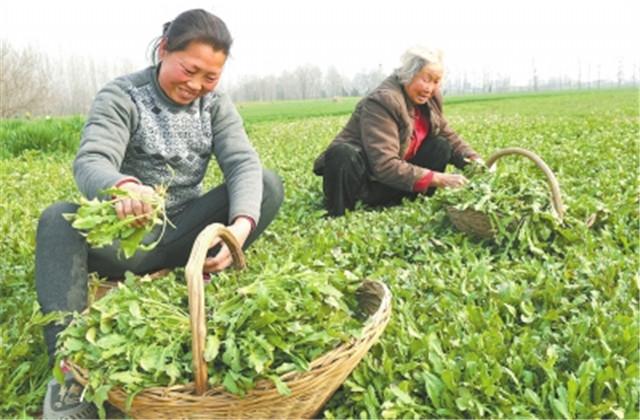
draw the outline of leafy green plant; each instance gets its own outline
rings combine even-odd
[[[102,196],[113,197],[108,200],[80,198],[80,205],[76,213],[68,213],[63,216],[72,223],[72,227],[81,231],[90,246],[98,248],[110,245],[116,241],[125,257],[130,258],[139,249],[146,251],[153,249],[161,239],[168,220],[165,211],[165,202],[166,190],[163,186],[155,188],[156,194],[151,197],[139,197],[130,191],[114,187],[102,192]],[[129,215],[122,219],[118,218],[115,208],[115,204],[124,198],[134,198],[144,201],[152,206],[150,214],[141,216]],[[162,229],[157,239],[149,244],[142,244],[143,239],[158,225],[162,225]],[[140,219],[144,219],[144,225],[138,226],[133,224]]]

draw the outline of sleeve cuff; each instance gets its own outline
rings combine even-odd
[[[243,218],[249,221],[251,225],[251,232],[253,232],[254,231],[256,227],[256,223],[254,219],[252,217],[244,215],[240,215],[234,218],[232,223],[236,221],[237,219],[242,218]]]
[[[141,183],[137,178],[131,177],[126,177],[119,180],[119,181],[114,184],[114,187],[118,188],[124,184],[127,183],[132,182],[137,184],[140,185]]]
[[[413,187],[413,191],[418,193],[422,193],[426,191],[429,187],[432,181],[434,175],[433,171],[429,170],[426,174],[415,182]]]

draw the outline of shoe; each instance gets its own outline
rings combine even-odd
[[[65,381],[62,385],[53,378],[48,384],[44,403],[43,414],[43,419],[94,419],[98,417],[97,409],[94,404],[86,401],[81,401],[81,397],[84,387],[74,379],[72,373],[69,372],[65,374]]]

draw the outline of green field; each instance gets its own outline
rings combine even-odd
[[[237,104],[237,108],[247,123],[259,122],[292,120],[311,117],[330,116],[349,114],[354,108],[359,98],[355,97],[339,97],[332,99],[302,100],[276,101],[274,102],[246,102]]]
[[[563,236],[538,254],[519,246],[508,250],[494,242],[473,240],[457,231],[448,220],[438,194],[384,210],[363,209],[338,219],[322,219],[321,180],[311,173],[312,160],[328,144],[345,123],[357,100],[239,104],[247,130],[266,167],[274,169],[285,179],[285,201],[277,219],[247,253],[249,267],[244,275],[292,270],[316,270],[348,278],[371,278],[386,282],[393,294],[393,316],[381,339],[325,407],[325,418],[517,418],[640,418],[639,207],[640,130],[638,90],[597,91],[451,98],[444,103],[449,123],[484,156],[506,146],[520,146],[538,153],[557,175],[571,224]],[[78,198],[70,168],[82,123],[81,117],[44,120],[0,121],[0,191],[2,260],[0,264],[0,418],[37,416],[49,377],[34,288],[34,237],[40,212],[53,202]],[[214,185],[222,179],[216,164],[211,165],[205,184]],[[500,165],[516,164],[517,157],[501,160]],[[596,222],[588,228],[584,221],[590,218]]]

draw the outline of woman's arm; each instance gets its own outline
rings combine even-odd
[[[213,152],[222,171],[228,189],[230,207],[228,224],[232,225],[241,215],[251,220],[254,226],[259,222],[263,188],[262,165],[256,152],[250,143],[243,126],[243,122],[235,107],[228,96],[220,93],[212,113]]]
[[[212,112],[213,151],[224,176],[229,196],[229,216],[228,227],[241,245],[245,243],[249,235],[259,221],[263,189],[262,166],[257,154],[250,143],[243,126],[242,120],[230,99],[222,93],[219,97],[216,107]],[[203,272],[220,272],[232,264],[232,257],[226,245],[222,244],[220,251],[215,256],[206,258],[203,268]]]
[[[111,82],[98,92],[95,98],[83,129],[80,145],[73,166],[75,180],[81,192],[89,199],[96,197],[100,191],[113,186],[127,177],[119,172],[120,167],[131,135],[137,124],[137,112],[133,103],[116,82]]]

